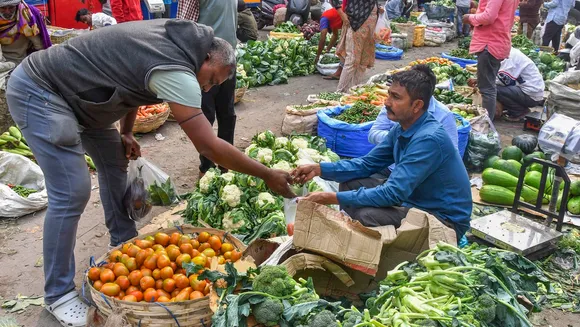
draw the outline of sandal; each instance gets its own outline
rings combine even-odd
[[[87,312],[89,307],[79,297],[78,293],[74,290],[73,290],[62,297],[54,303],[45,307],[64,327],[82,327],[86,326]]]

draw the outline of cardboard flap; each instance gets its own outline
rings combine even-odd
[[[312,254],[300,253],[289,258],[281,264],[287,268],[289,275],[294,276],[299,271],[309,269],[317,269],[326,271],[332,273],[336,277],[347,287],[354,285],[354,282],[347,272],[345,271],[338,265],[324,257]]]
[[[299,201],[297,209],[294,236],[294,247],[301,249],[305,249],[313,251],[371,275],[375,275],[378,267],[383,242],[381,233],[361,225],[358,221],[354,221],[349,217],[337,211],[320,204],[307,201]]]

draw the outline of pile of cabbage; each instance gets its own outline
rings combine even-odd
[[[272,193],[268,188],[264,181],[258,178],[237,172],[222,173],[219,169],[210,169],[199,181],[197,187],[189,196],[187,200],[187,207],[181,213],[187,222],[197,226],[207,225],[242,236],[244,242],[249,243],[257,238],[265,238],[287,234],[284,212],[284,199]],[[277,137],[272,131],[265,131],[254,136],[251,145],[245,149],[245,153],[252,158],[271,168],[284,170],[289,172],[300,165],[324,162],[334,162],[340,159],[336,154],[327,148],[325,139],[315,136],[296,135],[288,137]],[[302,195],[306,193],[323,190],[315,179],[306,185],[295,185],[295,193]]]

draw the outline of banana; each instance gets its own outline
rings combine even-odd
[[[17,139],[19,141],[21,141],[22,137],[22,134],[20,130],[15,126],[10,126],[8,130],[10,135]]]

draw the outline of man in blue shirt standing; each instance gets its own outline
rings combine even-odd
[[[552,0],[544,3],[544,7],[549,10],[547,15],[545,31],[543,36],[542,45],[547,47],[551,41],[553,49],[557,52],[560,46],[561,32],[567,21],[569,10],[574,7],[575,0]]]
[[[303,183],[317,176],[340,183],[339,192],[316,192],[310,194],[303,199],[323,204],[337,204],[354,219],[369,227],[389,225],[399,226],[410,208],[414,207],[431,213],[447,225],[454,228],[459,240],[469,228],[469,222],[472,209],[472,202],[469,178],[458,152],[442,126],[428,111],[429,104],[433,91],[433,73],[426,65],[418,65],[415,69],[398,73],[393,76],[393,82],[389,90],[389,96],[385,103],[388,119],[400,123],[393,127],[385,139],[364,157],[332,163],[324,163],[300,166],[291,173],[295,183]],[[368,177],[385,169],[393,163],[397,165],[388,180],[384,182]]]

